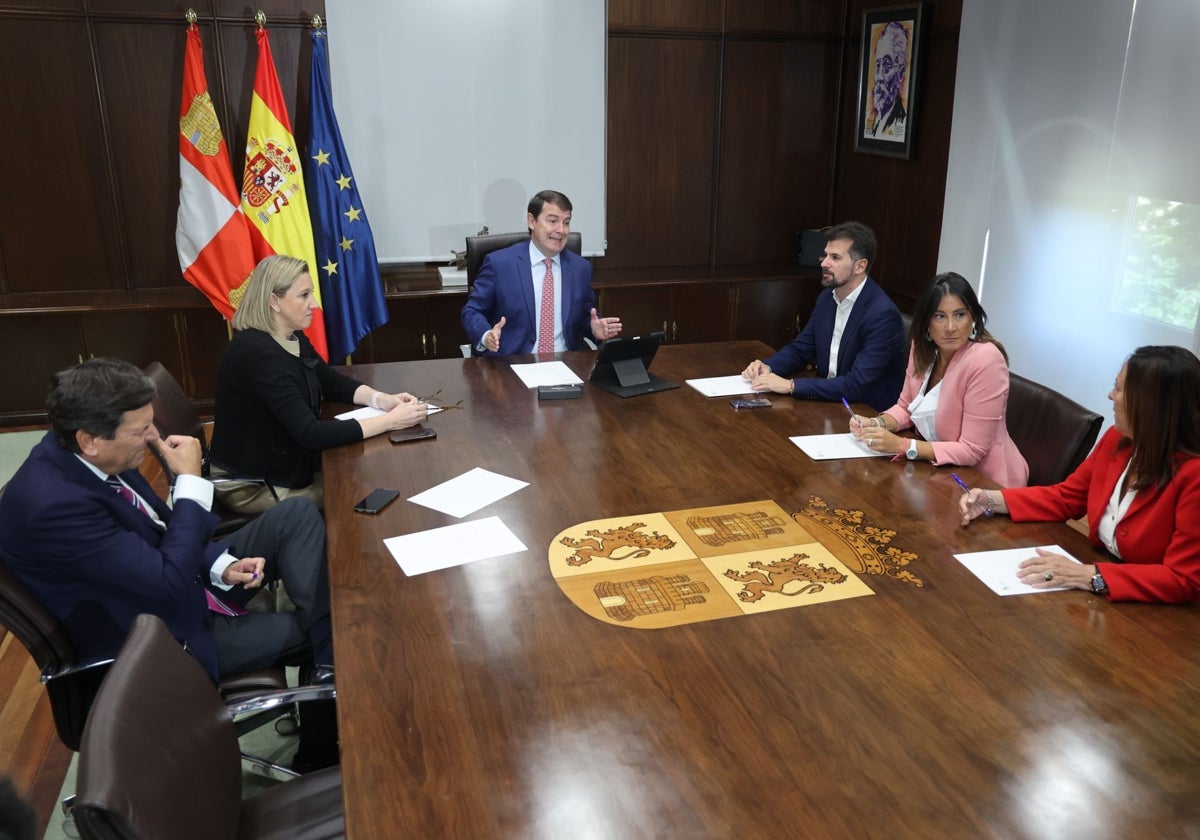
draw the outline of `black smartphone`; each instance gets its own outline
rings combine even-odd
[[[747,397],[733,398],[730,402],[735,409],[740,409],[770,407],[772,404],[770,400],[762,397],[755,398]]]
[[[415,426],[393,431],[389,435],[389,440],[395,444],[408,442],[418,440],[436,438],[437,434],[436,430],[430,427],[418,426]]]
[[[370,494],[355,505],[354,510],[361,513],[376,514],[397,498],[399,491],[392,489],[380,488],[373,490]]]

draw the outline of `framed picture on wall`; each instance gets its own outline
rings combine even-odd
[[[912,155],[918,94],[917,86],[922,29],[923,2],[864,11],[855,139],[854,150],[909,159]]]

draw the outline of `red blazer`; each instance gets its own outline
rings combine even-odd
[[[955,352],[942,379],[935,419],[938,442],[932,442],[935,465],[951,464],[973,466],[1002,487],[1024,487],[1028,480],[1028,464],[1007,432],[1006,415],[1009,386],[1009,370],[1003,356],[995,344],[972,342]],[[916,371],[911,350],[904,385],[897,405],[884,411],[897,421],[898,431],[912,425],[908,408],[924,383],[926,371]]]
[[[1116,525],[1115,540],[1125,562],[1104,562],[1097,565],[1108,586],[1111,600],[1186,603],[1200,598],[1200,457],[1177,455],[1177,472],[1164,489],[1148,488],[1139,491],[1125,516]],[[1114,428],[1106,433],[1088,458],[1062,483],[1047,487],[1031,487],[1001,491],[1014,521],[1055,521],[1089,516],[1091,543],[1102,547],[1096,529],[1131,453],[1130,447],[1118,448],[1124,437]]]

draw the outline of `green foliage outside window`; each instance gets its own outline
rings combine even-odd
[[[1116,308],[1120,311],[1153,319],[1191,332],[1197,325],[1197,314],[1200,309],[1200,206],[1138,197],[1134,203],[1126,251],[1125,270],[1117,293]]]

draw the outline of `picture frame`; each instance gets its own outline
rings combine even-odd
[[[919,71],[923,31],[924,2],[863,11],[860,66],[854,151],[908,159],[912,158],[917,115]]]

